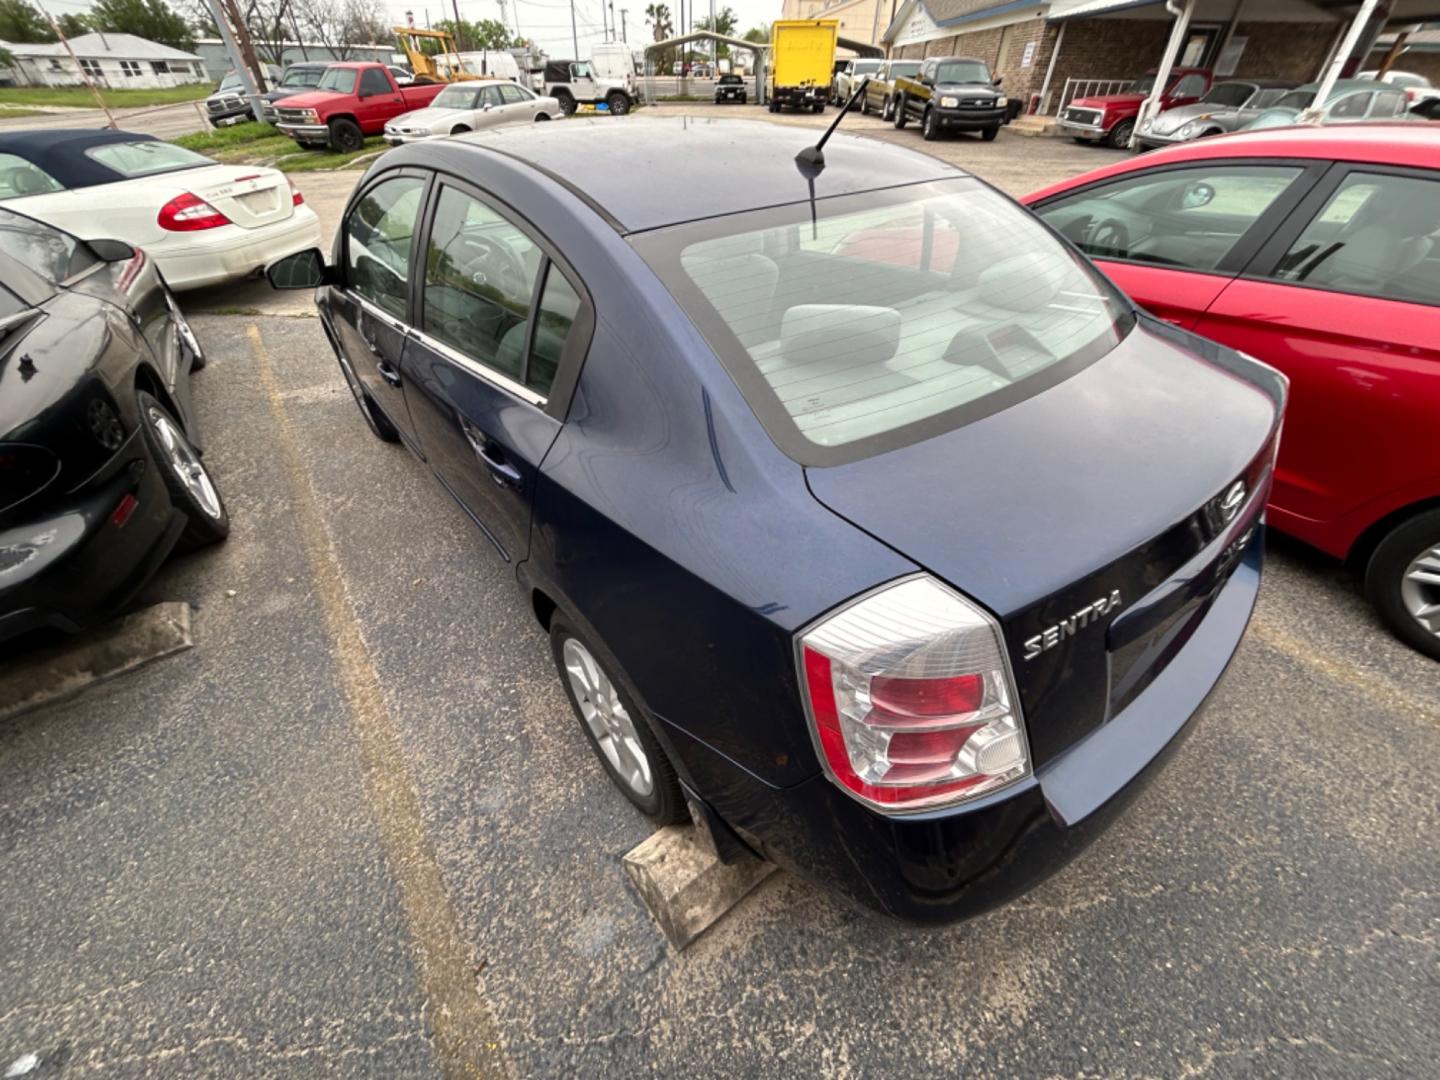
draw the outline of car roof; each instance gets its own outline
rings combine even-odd
[[[818,130],[749,120],[572,118],[563,123],[509,126],[463,135],[436,145],[460,147],[475,155],[488,151],[504,154],[557,180],[608,218],[622,232],[636,232],[684,222],[808,200],[969,175],[961,169],[918,151],[836,131],[824,147],[825,168],[809,182],[794,157],[818,137]],[[416,143],[414,163],[423,165],[428,152]]]
[[[0,153],[8,153],[23,158],[43,170],[67,188],[71,189],[115,182],[125,177],[86,156],[85,151],[93,147],[116,143],[157,141],[154,135],[105,129],[52,129],[48,130],[31,130],[0,134]]]
[[[1143,168],[1153,168],[1165,163],[1248,157],[1330,160],[1379,164],[1440,170],[1440,125],[1396,121],[1328,126],[1299,126],[1239,132],[1168,147],[1086,173],[1082,180],[1089,182]],[[1072,178],[1024,196],[1027,204],[1076,186]]]
[[[1332,98],[1340,94],[1354,91],[1367,90],[1382,90],[1393,91],[1394,87],[1379,80],[1361,79],[1340,79],[1335,81],[1331,93]],[[1295,86],[1296,90],[1318,91],[1321,84],[1316,81]]]

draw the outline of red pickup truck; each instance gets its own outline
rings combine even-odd
[[[1062,111],[1057,123],[1058,130],[1073,137],[1080,142],[1103,142],[1115,148],[1128,148],[1140,108],[1153,89],[1157,72],[1153,70],[1137,79],[1131,87],[1120,93],[1087,97],[1072,100]],[[1162,99],[1161,110],[1189,104],[1200,98],[1210,89],[1212,78],[1211,70],[1200,68],[1174,67]]]
[[[283,99],[277,106],[277,128],[304,147],[328,147],[339,152],[353,152],[362,148],[364,136],[382,134],[385,123],[401,114],[428,106],[447,84],[439,83],[398,86],[386,66],[379,63],[336,63],[327,68],[314,90]]]

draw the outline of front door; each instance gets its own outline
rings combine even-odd
[[[392,174],[371,186],[351,207],[342,226],[340,272],[343,280],[335,295],[335,323],[347,379],[357,379],[362,389],[380,408],[416,453],[421,452],[403,395],[402,365],[407,336],[409,284],[413,245],[427,180],[419,173]]]
[[[405,111],[403,98],[391,82],[388,73],[381,67],[363,69],[359,82],[356,110],[357,120],[365,134],[376,134],[382,131],[386,121]]]
[[[474,124],[477,130],[502,124],[506,121],[500,84],[494,83],[482,87],[476,98]]]
[[[480,525],[505,561],[523,560],[528,550],[531,507],[538,468],[562,423],[546,409],[562,354],[581,305],[580,292],[532,234],[474,189],[444,181],[432,199],[421,286],[420,326],[407,355],[407,397],[431,464],[442,483]]]

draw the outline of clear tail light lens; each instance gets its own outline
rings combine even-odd
[[[886,813],[905,812],[955,804],[995,791],[1030,774],[1027,739],[998,624],[988,613],[929,576],[905,579],[860,599],[806,631],[799,641],[801,672],[808,712],[821,759],[830,778],[858,800]]]
[[[193,194],[186,192],[169,201],[160,209],[157,220],[160,227],[169,231],[199,231],[231,224],[230,219],[211,205]]]

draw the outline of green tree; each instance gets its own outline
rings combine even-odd
[[[193,34],[186,20],[160,0],[95,0],[89,20],[95,30],[104,32],[127,33],[178,49],[189,50],[193,48]]]
[[[48,23],[38,10],[26,0],[0,0],[0,40],[15,44],[54,42],[55,37]]]
[[[732,8],[727,6],[717,12],[713,24],[708,16],[697,19],[694,25],[696,30],[711,31],[726,36],[732,36],[738,22],[738,18]],[[716,57],[728,57],[730,53],[729,47],[721,43],[716,43]]]
[[[61,33],[68,39],[74,38],[90,32],[89,19],[84,15],[67,13],[59,16],[57,20]]]
[[[742,36],[745,41],[759,44],[768,43],[770,39],[769,25],[761,27],[754,27],[746,31]]]
[[[499,20],[483,19],[474,22],[462,19],[457,23],[453,20],[442,20],[434,24],[436,28],[451,33],[456,39],[462,51],[499,50],[511,47],[512,39],[506,27]]]

